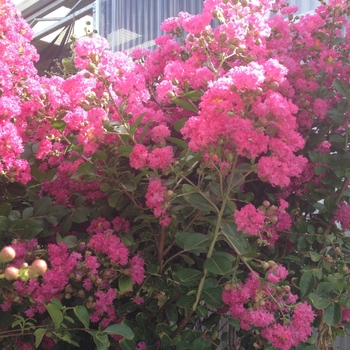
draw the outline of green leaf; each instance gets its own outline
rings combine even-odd
[[[312,303],[316,309],[324,309],[329,306],[330,302],[330,300],[329,299],[325,299],[321,297],[315,293],[310,293],[308,296],[308,297],[312,302]]]
[[[133,331],[126,325],[122,323],[120,324],[115,324],[108,326],[105,330],[104,328],[103,332],[114,335],[118,335],[122,336],[127,339],[133,339],[134,335]]]
[[[333,144],[340,143],[341,145],[345,145],[345,137],[341,135],[337,134],[331,134],[329,137],[329,141]]]
[[[315,345],[309,345],[305,347],[302,347],[302,350],[319,350],[319,347]],[[298,348],[299,350],[299,347]]]
[[[238,331],[240,328],[240,321],[237,319],[231,316],[229,316],[228,319],[228,324],[232,325],[235,329],[236,327]]]
[[[72,214],[68,215],[66,215],[66,216],[61,223],[60,228],[60,234],[63,235],[64,235],[71,229],[72,225]]]
[[[216,308],[222,307],[223,305],[222,296],[222,292],[223,292],[222,288],[217,286],[218,287],[207,288],[203,289],[202,296],[202,297],[208,306]]]
[[[312,261],[314,262],[318,262],[321,258],[323,256],[318,253],[313,251],[310,251],[308,252],[310,256]]]
[[[329,275],[328,278],[331,283],[332,283],[333,287],[336,291],[341,293],[343,290],[347,288],[347,285],[345,279],[339,274],[335,274],[333,275]]]
[[[226,257],[224,256],[214,256],[206,259],[204,263],[204,268],[208,270],[209,272],[220,275],[224,275],[230,271],[232,267],[231,261]]]
[[[79,174],[86,175],[96,175],[95,167],[89,162],[85,162],[81,164],[78,167],[77,173]]]
[[[191,102],[187,100],[183,100],[179,98],[176,98],[172,100],[172,101],[181,108],[197,113],[198,113],[198,110],[196,106]]]
[[[52,204],[52,199],[48,197],[42,197],[34,204],[33,211],[33,216],[35,217],[39,216],[43,216],[47,214],[48,210],[51,208]]]
[[[128,145],[123,145],[119,146],[117,150],[118,154],[118,156],[123,157],[128,157],[129,159],[130,155],[131,151],[132,153],[133,147],[134,146]]]
[[[55,121],[51,121],[51,123],[52,127],[61,132],[63,132],[65,130],[66,126],[67,125],[65,121],[61,120],[57,120]]]
[[[56,206],[54,206],[49,209],[47,213],[47,215],[55,217],[58,221],[62,219],[69,211],[69,210],[67,207],[60,205]]]
[[[174,322],[176,323],[178,319],[178,311],[177,307],[173,304],[168,304],[165,309],[167,318],[169,321]]]
[[[168,137],[167,139],[168,141],[173,143],[180,147],[182,149],[187,149],[188,147],[188,143],[184,141],[181,139],[173,137]]]
[[[96,150],[92,157],[92,160],[96,160],[94,159],[106,161],[107,159],[107,154],[104,152],[100,150]]]
[[[183,194],[190,193],[194,193],[198,192],[198,189],[197,188],[193,186],[188,184],[184,184],[181,189],[181,191]]]
[[[174,123],[174,127],[176,131],[180,132],[180,131],[184,126],[185,124],[188,120],[188,118],[184,118],[179,120],[178,120]]]
[[[190,309],[194,303],[195,301],[195,297],[192,295],[185,295],[187,296],[182,296],[177,300],[176,305],[181,308]]]
[[[33,216],[33,207],[28,207],[24,209],[22,213],[22,218],[25,219],[29,218]]]
[[[49,182],[51,182],[56,174],[57,170],[57,168],[53,168],[49,170],[46,173],[46,177]]]
[[[197,306],[196,310],[196,314],[200,317],[206,317],[208,315],[208,311],[207,308],[203,307],[205,306],[198,305],[200,306]]]
[[[68,316],[64,316],[64,320],[66,320],[73,324],[76,322],[74,319]]]
[[[38,348],[43,338],[43,337],[47,330],[47,328],[40,328],[36,329],[34,333],[35,337],[35,347]]]
[[[62,303],[57,299],[55,298],[51,298],[50,301],[51,303],[57,307],[57,308],[62,309],[63,307]]]
[[[188,99],[194,100],[198,100],[203,96],[204,92],[202,91],[192,90],[194,91],[190,91],[184,94],[182,97]]]
[[[211,350],[212,348],[211,342],[206,339],[203,337],[199,337],[195,339],[192,344],[192,349],[195,350]]]
[[[58,308],[53,304],[49,304],[45,306],[47,307],[46,308],[55,325],[55,329],[59,329],[63,321],[63,314],[59,308]]]
[[[104,333],[100,332],[95,332],[93,335],[93,339],[97,347],[97,350],[108,350],[109,346],[108,335]]]
[[[8,231],[8,228],[9,230],[11,224],[10,220],[6,217],[4,216],[0,216],[0,230],[3,231]]]
[[[137,305],[133,302],[128,302],[123,304],[117,309],[117,313],[119,316],[130,313],[138,309],[138,305]]]
[[[333,285],[329,282],[322,282],[318,284],[316,291],[317,295],[323,298],[328,297],[330,297],[334,292]]]
[[[82,324],[83,324],[85,328],[89,328],[90,324],[90,320],[88,311],[86,307],[78,305],[79,306],[74,307],[74,312],[77,317]]]
[[[190,350],[193,348],[188,344],[189,343],[183,340],[182,340],[180,341],[176,344],[176,349],[179,350]]]
[[[331,326],[335,326],[338,325],[341,319],[342,313],[339,303],[335,302],[331,302],[331,303],[324,311],[324,320],[326,323],[327,324]]]
[[[38,222],[33,219],[22,219],[24,220],[18,219],[20,220],[14,220],[11,224],[11,229],[18,235],[23,239],[30,239],[36,237],[43,229],[43,227]]]
[[[344,112],[340,111],[342,110],[334,109],[332,109],[327,111],[327,115],[335,124],[340,125],[344,123],[346,119]]]
[[[245,254],[249,252],[249,248],[248,245],[241,232],[239,232],[238,233],[236,224],[229,222],[222,221],[221,226],[222,230],[225,235],[226,240],[230,245],[235,247],[241,255]]]
[[[108,205],[112,208],[117,208],[121,205],[123,204],[123,193],[121,192],[113,192],[108,198]]]
[[[162,345],[162,349],[170,349],[171,347],[171,339],[167,333],[162,332],[162,333],[159,334],[160,340]]]
[[[209,184],[209,188],[210,188],[212,192],[220,198],[222,198],[221,186],[218,183],[214,182],[210,182]]]
[[[71,221],[74,223],[82,223],[88,221],[88,218],[84,212],[78,209],[77,210],[73,211],[73,215],[71,217]]]
[[[349,99],[349,89],[347,85],[340,80],[339,79],[335,79],[334,84],[333,82],[334,87],[336,90],[338,92],[344,97],[347,99]]]
[[[69,249],[74,248],[78,246],[78,241],[77,237],[72,235],[67,235],[69,236],[65,236],[62,241],[64,242]]]
[[[100,186],[100,190],[103,192],[108,192],[110,190],[111,186],[107,183],[102,183]]]
[[[126,191],[131,192],[135,191],[137,188],[137,184],[133,181],[127,181],[129,182],[125,182],[121,184],[125,189]]]
[[[175,239],[176,243],[180,248],[184,249],[186,240],[190,234],[193,234],[193,232],[180,232],[175,235]],[[350,243],[350,238],[349,240],[349,245]]]
[[[1,204],[0,205],[0,216],[4,216],[6,217],[10,214],[12,209],[12,205],[10,203],[6,202],[5,202]]]
[[[216,207],[214,207],[209,203],[205,197],[198,193],[192,193],[184,195],[184,199],[189,203],[195,208],[205,211],[216,211]]]
[[[318,165],[317,164],[314,168],[314,170],[316,175],[320,175],[326,172],[328,168],[324,166]]]
[[[179,279],[182,283],[190,282],[195,284],[196,285],[199,280],[203,277],[203,272],[201,271],[189,268],[181,268],[176,274]]]
[[[77,208],[83,206],[83,205],[86,201],[86,197],[84,196],[77,196],[79,197],[75,198],[74,202],[74,206]]]
[[[123,275],[118,279],[118,284],[119,290],[121,293],[125,293],[131,291],[132,291],[133,287],[133,283],[130,277],[131,276]]]
[[[346,42],[346,38],[342,37],[337,36],[339,37],[334,37],[332,41],[333,46],[334,45],[341,44],[345,42]]]
[[[307,296],[313,289],[316,283],[315,278],[312,271],[311,270],[307,270],[301,277],[300,282],[300,288],[301,296]]]
[[[122,339],[124,340],[119,341],[119,345],[122,350],[134,350],[136,349],[136,345],[135,341],[127,339]]]
[[[145,115],[145,113],[142,113],[134,122],[131,126],[130,124],[130,131],[131,135],[134,135],[136,131],[141,123]]]
[[[186,236],[184,243],[184,249],[187,251],[191,251],[199,249],[203,252],[206,252],[212,239],[206,235],[199,233],[189,233],[187,232],[185,238]]]

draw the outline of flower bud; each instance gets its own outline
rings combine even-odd
[[[263,262],[262,265],[263,269],[265,270],[269,269],[270,266],[268,262]]]
[[[264,200],[262,204],[263,206],[263,207],[267,208],[270,207],[271,203],[267,200]]]
[[[29,268],[28,274],[30,278],[31,278],[43,275],[46,271],[47,269],[47,265],[45,261],[41,259],[36,259]]]
[[[274,215],[270,217],[270,222],[273,223],[277,223],[278,221],[278,217],[275,215]]]
[[[0,262],[5,263],[12,261],[15,258],[16,254],[15,250],[11,247],[9,246],[5,246],[0,252]]]
[[[339,255],[343,252],[342,251],[340,247],[336,247],[334,250],[335,254]]]
[[[224,289],[224,291],[229,292],[231,289],[231,285],[229,284],[225,284]]]
[[[5,269],[4,276],[8,281],[16,280],[17,279],[19,274],[19,270],[17,268],[13,267],[9,267]]]
[[[285,292],[290,293],[291,291],[291,287],[289,285],[285,285],[284,288]]]

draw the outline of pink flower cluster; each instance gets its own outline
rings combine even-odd
[[[145,194],[146,200],[146,205],[152,209],[155,216],[157,217],[161,217],[160,222],[161,226],[168,226],[171,220],[169,216],[167,216],[167,210],[170,209],[170,203],[167,197],[167,191],[166,187],[162,185],[162,180],[158,179],[151,179],[148,186],[146,196]]]
[[[171,146],[167,146],[162,148],[156,148],[150,153],[148,153],[147,149],[143,144],[138,144],[134,146],[133,150],[130,155],[130,166],[136,169],[144,168],[148,165],[151,169],[155,171],[159,169],[163,172],[167,170],[169,166],[173,161],[173,151]],[[155,136],[152,138],[155,139]]]
[[[270,342],[275,347],[282,350],[288,350],[302,342],[307,340],[312,331],[311,326],[315,316],[310,305],[303,303],[295,304],[298,297],[290,292],[290,286],[282,287],[277,291],[273,286],[260,281],[259,277],[251,272],[244,283],[240,283],[226,289],[223,293],[222,298],[225,304],[229,306],[231,315],[239,320],[241,328],[245,330],[249,330],[258,328],[262,336]],[[287,276],[280,265],[274,272],[275,274],[278,270],[281,274],[279,280]],[[285,318],[285,314],[290,314],[290,320]],[[278,319],[282,319],[282,323],[278,321]],[[282,315],[281,318],[277,315]]]
[[[103,232],[94,234],[86,246],[94,250],[94,252],[107,255],[113,264],[126,265],[128,260],[129,251],[121,241],[120,238],[113,234],[113,230],[108,229]]]
[[[336,211],[335,210],[334,216],[334,220],[340,223],[342,227],[342,229],[346,230],[350,228],[350,206],[348,203],[342,202],[344,203],[341,203]]]
[[[235,210],[234,215],[238,230],[246,234],[257,236],[269,243],[270,247],[274,244],[278,238],[277,232],[282,232],[289,229],[292,223],[290,215],[285,210],[289,204],[281,198],[279,207],[271,206],[269,202],[265,201],[263,207],[257,208],[253,204],[248,204],[239,210]]]

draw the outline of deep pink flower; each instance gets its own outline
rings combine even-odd
[[[144,279],[144,265],[145,263],[143,259],[136,255],[136,256],[133,257],[130,262],[131,266],[130,273],[131,279],[134,283],[141,284],[143,283]]]
[[[133,149],[130,155],[130,166],[136,169],[139,169],[144,167],[147,165],[147,161],[148,153],[147,149],[144,145],[140,144],[136,144],[133,148]]]
[[[171,146],[167,146],[163,148],[155,148],[148,156],[149,161],[149,165],[152,170],[160,169],[163,171],[165,171],[173,161],[173,150]]]
[[[280,264],[276,264],[269,269],[266,276],[269,281],[273,283],[277,283],[282,280],[286,278],[288,275],[288,271],[284,266]]]
[[[260,231],[263,227],[265,218],[264,214],[261,210],[257,209],[251,204],[248,204],[240,210],[235,210],[234,215],[238,230],[253,235],[258,235]]]

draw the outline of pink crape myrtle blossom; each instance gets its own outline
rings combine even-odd
[[[131,266],[130,275],[133,282],[138,284],[142,284],[144,280],[144,271],[145,273],[144,266],[145,262],[144,261],[142,258],[136,255],[136,256],[133,257],[130,262]]]
[[[336,211],[335,210],[334,217],[335,221],[339,222],[344,230],[349,229],[350,227],[350,205],[347,203],[343,202],[343,204],[342,202]]]
[[[156,217],[161,217],[161,224],[164,226],[168,226],[170,222],[170,219],[167,214],[167,210],[171,207],[167,197],[167,190],[165,186],[162,186],[162,181],[159,179],[151,179],[148,186],[146,196],[145,194],[146,200],[146,205],[151,208],[153,212]]]
[[[279,264],[274,264],[269,270],[266,275],[267,279],[271,282],[273,283],[277,283],[282,280],[286,278],[288,275],[288,271],[283,265]]]
[[[133,149],[130,155],[130,166],[136,169],[144,168],[147,164],[148,152],[146,147],[142,144],[136,144],[133,148]]]
[[[306,341],[310,334],[312,333],[311,326],[315,316],[310,305],[306,303],[302,303],[296,304],[298,297],[293,295],[283,298],[277,297],[277,300],[270,300],[270,294],[274,292],[274,287],[265,285],[259,280],[259,276],[255,273],[250,273],[246,281],[226,288],[222,296],[222,300],[229,306],[231,315],[239,320],[242,329],[247,330],[252,330],[255,326],[259,328],[262,336],[269,341],[275,347],[282,350],[290,350],[293,346],[297,346],[301,342]],[[286,324],[280,323],[276,321],[274,313],[282,311],[281,306],[284,312],[289,312],[288,306],[293,305],[293,312],[291,312],[291,321]]]
[[[264,213],[260,210],[255,208],[252,204],[248,204],[240,210],[236,210],[234,213],[235,220],[237,225],[237,229],[246,233],[253,235],[258,235],[264,225],[265,217]]]
[[[113,264],[127,265],[128,259],[129,251],[121,241],[119,237],[115,236],[112,230],[108,229],[103,232],[99,233],[93,235],[86,247],[92,248],[95,253],[99,253],[106,254]]]
[[[164,172],[170,165],[173,161],[173,150],[171,146],[167,146],[163,148],[155,148],[148,156],[149,163],[149,167],[153,170],[160,169]]]

